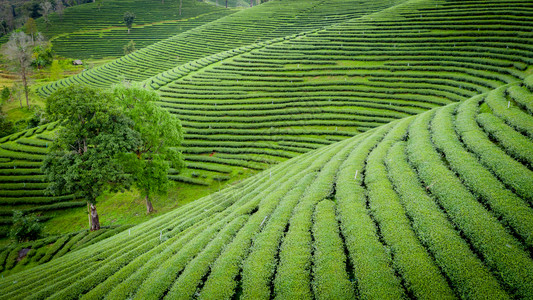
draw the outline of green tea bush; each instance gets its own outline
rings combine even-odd
[[[408,162],[405,150],[405,142],[396,142],[388,151],[386,161],[389,177],[400,197],[400,200],[412,222],[413,227],[421,241],[430,251],[438,265],[450,280],[458,294],[462,298],[506,297],[505,293],[497,280],[477,257],[475,253],[470,250],[469,245],[454,228],[453,224],[448,220],[446,215],[427,193],[427,189],[421,184],[414,169]]]
[[[493,144],[485,133],[480,130],[476,122],[475,118],[477,114],[477,107],[481,98],[477,97],[468,100],[462,103],[457,109],[457,114],[455,128],[466,147],[476,154],[481,162],[497,175],[503,183],[510,187],[521,197],[531,203],[533,200],[533,190],[529,187],[533,186],[533,172],[523,165],[513,159],[508,155],[497,145]],[[490,105],[492,96],[497,96],[492,92],[487,95],[486,102]],[[497,93],[503,93],[503,89],[499,89]],[[529,121],[533,120],[529,115],[527,117]],[[504,115],[500,115],[505,121],[506,119]]]
[[[453,104],[438,110],[431,124],[432,132],[432,139],[436,146],[444,155],[451,169],[457,173],[467,187],[477,195],[481,197],[484,202],[488,204],[494,213],[501,218],[521,236],[530,247],[533,246],[533,237],[530,232],[533,232],[533,210],[529,207],[527,203],[508,190],[501,182],[479,163],[478,159],[464,148],[454,130],[452,113],[459,105]],[[480,128],[470,128],[475,130],[480,131]]]
[[[37,216],[33,215],[25,215],[20,211],[13,211],[13,224],[11,228],[10,235],[11,238],[16,241],[19,242],[37,239],[40,235],[42,230],[42,224],[39,223]]]
[[[464,234],[470,241],[475,249],[481,253],[489,267],[498,270],[498,274],[505,284],[509,286],[524,296],[530,292],[533,280],[525,279],[533,275],[523,270],[530,269],[522,267],[533,263],[515,238],[511,236],[492,214],[483,207],[454,174],[446,167],[439,154],[433,147],[428,129],[433,112],[423,114],[414,120],[409,129],[409,138],[407,147],[408,159],[412,162],[429,191],[436,196],[440,204],[446,211],[452,221]],[[478,97],[463,103],[463,107],[458,108],[466,112],[476,108],[465,104],[477,103]]]

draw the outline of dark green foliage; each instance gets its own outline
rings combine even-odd
[[[7,86],[3,88],[1,93],[0,96],[0,100],[1,98],[0,104],[8,100],[11,95],[11,91],[10,90]]]
[[[128,34],[130,31],[130,30],[132,27],[135,17],[136,17],[135,14],[129,11],[128,11],[124,13],[124,17],[123,18],[124,22],[126,25],[128,29]]]
[[[60,90],[52,95],[47,100],[46,112],[52,121],[61,120],[63,127],[58,131],[59,135],[52,145],[49,153],[44,160],[42,169],[50,184],[47,189],[51,194],[56,195],[64,193],[71,193],[92,203],[106,189],[116,190],[130,185],[132,179],[125,171],[118,158],[119,154],[133,150],[140,144],[139,134],[132,129],[133,125],[132,121],[122,114],[119,108],[112,105],[112,97],[109,93],[93,88],[82,86],[71,86]]]
[[[14,131],[14,126],[12,122],[8,120],[7,121],[7,117],[2,111],[2,107],[0,104],[0,138],[12,134]]]
[[[18,242],[33,240],[37,239],[40,235],[42,230],[42,226],[39,222],[38,218],[32,214],[28,215],[24,215],[21,211],[13,211],[13,224],[10,233],[10,237]]]

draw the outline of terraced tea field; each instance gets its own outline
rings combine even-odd
[[[178,0],[161,2],[153,1],[106,1],[100,10],[93,4],[87,4],[66,9],[63,19],[56,16],[51,25],[47,27],[42,21],[39,27],[46,35],[50,37],[56,53],[62,56],[77,59],[115,57],[120,57],[124,55],[123,48],[130,40],[134,40],[136,49],[140,49],[159,41],[203,25],[237,11],[235,9],[218,7],[193,0],[182,1],[182,15],[178,11]],[[134,26],[129,34],[123,20],[124,11],[133,11],[136,15]]]
[[[51,123],[47,125],[20,132],[4,138],[0,139],[0,218],[2,227],[0,232],[3,237],[8,233],[8,227],[12,222],[13,209],[28,212],[45,212],[66,209],[76,207],[86,206],[86,202],[75,199],[72,195],[68,195],[53,197],[44,193],[48,183],[42,181],[44,177],[40,169],[43,160],[53,139],[53,135],[49,134],[57,125],[57,123]]]
[[[270,1],[264,4],[229,15],[225,17],[174,36],[116,60],[102,66],[44,87],[39,91],[44,95],[48,95],[60,86],[76,83],[82,83],[105,87],[118,82],[122,79],[134,81],[143,81],[150,77],[192,61],[221,52],[228,51],[244,46],[250,46],[256,43],[320,28],[386,8],[406,0],[386,0],[370,1],[360,0],[356,1],[342,0],[338,1],[330,0],[309,1],[305,0],[291,0],[289,5],[280,1]]]
[[[48,184],[44,181],[44,175],[40,169],[45,156],[55,136],[56,122],[50,124],[20,132],[0,139],[0,237],[8,235],[9,227],[12,223],[13,210],[19,210],[28,213],[36,213],[41,215],[40,220],[47,221],[58,212],[73,208],[86,207],[86,201],[76,198],[72,195],[52,196],[44,192]],[[227,159],[224,165],[220,164],[219,158],[212,157],[198,158],[192,156],[186,158],[186,170],[177,170],[171,169],[169,178],[191,188],[201,189],[211,185],[213,189],[225,185],[227,181],[233,181],[243,176],[245,169],[251,169],[247,173],[260,169],[262,165],[244,160],[232,159]]]
[[[178,298],[227,299],[234,297],[249,299],[309,299],[313,298],[344,299],[362,298],[399,299],[404,297],[434,299],[452,298],[485,299],[530,298],[533,294],[533,188],[532,154],[533,144],[533,75],[521,83],[509,84],[465,100],[386,124],[345,140],[304,154],[277,165],[242,182],[98,243],[70,253],[47,263],[0,280],[1,299],[43,298],[48,297],[59,299],[77,298],[90,299],[130,297],[134,299]]]
[[[62,235],[57,235],[51,236],[34,241],[14,244],[0,248],[0,271],[3,275],[12,274],[24,269],[39,265],[62,256],[69,252],[78,250],[110,237],[127,229],[132,226],[126,225],[125,226],[105,227],[98,231],[91,232],[87,229]],[[19,260],[19,253],[27,251],[25,255]]]
[[[160,73],[143,81],[160,92],[162,99],[161,105],[177,115],[181,119],[186,131],[184,151],[194,161],[216,160],[223,165],[240,159],[257,165],[261,168],[410,115],[415,115],[432,108],[463,100],[505,84],[519,81],[532,72],[529,66],[533,58],[531,43],[533,26],[533,6],[528,1],[485,1],[482,10],[472,1],[442,1],[426,0],[401,3],[391,8],[372,13],[373,9],[381,8],[378,2],[362,2],[355,6],[352,1],[331,1],[295,3],[288,10],[283,3],[276,1],[237,13],[164,41],[104,66],[44,87],[42,93],[50,93],[58,86],[78,82],[105,86],[118,79],[120,74],[132,80],[143,80],[151,73]],[[175,60],[169,59],[169,53],[175,55],[185,50],[193,55]],[[259,24],[244,32],[232,28],[248,28],[251,21],[271,24]],[[294,19],[288,18],[290,14],[299,16],[297,26],[287,27]],[[210,42],[207,48],[199,38]],[[288,35],[294,32],[298,33],[280,38],[275,35]],[[352,12],[339,16],[339,11]],[[470,15],[473,9],[480,12]],[[231,38],[238,33],[239,39]],[[370,13],[362,15],[363,9]]]
[[[236,12],[216,8],[205,13],[196,1],[186,4],[199,8],[185,22],[197,23],[190,28],[177,29],[177,34],[102,66],[40,88],[44,96],[62,86],[81,83],[105,88],[123,79],[142,82],[162,95],[159,104],[179,117],[186,132],[183,147],[187,168],[180,173],[173,169],[169,178],[192,187],[209,187],[252,174],[257,174],[134,227],[123,226],[98,234],[82,231],[0,249],[0,272],[9,276],[0,279],[0,299],[44,298],[65,299],[240,299],[533,299],[533,5],[532,1],[388,0],[286,0],[274,1]],[[52,123],[0,139],[0,222],[7,231],[12,209],[42,213],[44,219],[67,208],[86,206],[72,195],[46,196],[40,166],[58,124]],[[90,31],[98,32],[103,26],[86,32],[64,44],[75,49]],[[115,29],[101,32],[101,37],[122,38]],[[17,262],[16,257],[21,249],[32,248],[27,257]],[[177,22],[161,24],[169,34]],[[133,29],[142,37],[151,26]],[[102,48],[102,53],[115,51],[111,46]]]

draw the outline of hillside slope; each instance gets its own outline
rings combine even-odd
[[[356,19],[370,4],[364,1],[337,1],[325,0],[317,2],[292,2],[291,10],[284,10],[284,2],[272,1],[272,11],[266,10],[267,5],[244,11],[195,29],[190,42],[199,41],[205,32],[207,40],[220,35],[213,43],[220,46],[225,37],[242,34],[242,43],[274,36],[281,30],[300,30],[330,23],[329,27],[269,40],[218,53],[181,65],[149,78],[145,82],[158,90],[162,97],[161,105],[177,115],[181,119],[186,131],[183,149],[188,167],[179,174],[174,169],[171,178],[187,185],[191,194],[237,180],[278,163],[391,122],[482,93],[506,84],[517,82],[532,72],[531,64],[533,49],[530,43],[533,25],[533,8],[530,2],[519,0],[510,2],[484,1],[483,7],[472,1],[419,0],[406,2]],[[44,194],[45,186],[39,168],[51,138],[48,134],[35,134],[31,131],[17,134],[0,141],[0,191],[0,217],[3,221],[0,231],[5,233],[13,209],[41,212],[46,216],[71,207],[80,207],[85,205],[71,196],[53,197]],[[107,66],[109,79],[117,80],[121,71],[138,76],[141,68],[154,72],[170,66],[166,60],[147,60],[145,65],[139,65],[139,57],[128,56]],[[265,14],[269,17],[259,19],[273,27],[252,26],[245,34],[235,28],[247,28],[252,19]],[[57,84],[88,80],[103,69],[95,69]],[[165,50],[186,51],[178,44],[186,42],[178,37],[174,46]],[[140,52],[156,56],[155,45]],[[299,24],[294,28],[282,28],[282,24]],[[298,20],[286,17],[299,11]],[[159,44],[170,44],[170,39]],[[339,14],[344,8],[348,14]]]
[[[197,59],[239,47],[290,35],[319,28],[357,17],[392,6],[406,0],[379,0],[375,1],[361,0],[298,0],[280,1],[276,0],[238,12],[196,28],[184,32],[99,67],[80,74],[51,84],[40,89],[41,94],[48,95],[60,86],[76,83],[83,83],[96,86],[107,87],[122,80],[142,81],[160,73]]]
[[[112,57],[120,57],[124,55],[123,48],[130,40],[134,41],[138,50],[144,47],[233,13],[238,11],[234,9],[219,7],[194,0],[182,0],[182,11],[180,16],[178,10],[179,0],[155,1],[143,0],[137,1],[111,0],[103,2],[99,9],[97,3],[91,3],[67,8],[62,17],[55,14],[50,15],[50,25],[45,24],[42,18],[37,19],[38,27],[53,44],[54,51],[61,56],[77,59]],[[123,16],[126,11],[132,11],[136,16],[133,27],[129,35],[123,20]]]
[[[213,48],[215,54],[178,66],[147,79],[145,83],[158,90],[162,97],[161,105],[177,115],[181,119],[186,131],[184,150],[192,159],[201,160],[205,154],[214,154],[222,165],[226,159],[237,159],[267,165],[281,161],[395,120],[436,107],[463,100],[505,84],[519,81],[532,72],[533,50],[531,44],[533,24],[533,5],[527,1],[483,1],[483,8],[475,1],[418,0],[405,2],[381,11],[347,19],[327,17],[327,13],[340,11],[338,6],[324,11],[314,9],[313,13],[324,14],[323,19],[311,18],[312,14],[306,11],[301,30],[320,24],[331,24],[328,27],[265,41],[221,52],[224,48]],[[111,64],[47,86],[50,93],[56,86],[77,82],[105,85],[122,75],[141,81],[145,74],[159,72],[173,64],[168,60],[150,60],[155,45],[136,57],[128,56]],[[197,29],[202,39],[211,40],[214,24],[236,24],[266,11],[267,5],[232,15]],[[258,25],[254,33],[229,47],[259,34],[261,40],[270,34]],[[280,25],[287,22],[282,16],[272,13],[275,18],[265,18],[270,22]],[[178,36],[181,43],[196,43],[198,36]],[[189,46],[175,44],[173,51],[186,51]],[[157,44],[162,47],[170,43],[170,39]],[[210,44],[220,47],[221,38]],[[337,6],[351,1],[337,1]],[[367,9],[365,2],[358,9]],[[145,54],[147,60],[139,64]],[[324,8],[329,1],[321,3]],[[220,25],[217,30],[228,27]]]
[[[65,233],[86,228],[86,201],[79,199],[70,194],[58,196],[53,196],[46,193],[47,183],[41,170],[42,162],[49,149],[48,146],[54,141],[57,122],[45,125],[16,133],[0,139],[0,238],[7,236],[12,222],[13,210],[38,214],[41,221],[47,221],[45,233]],[[242,179],[256,173],[263,166],[248,160],[230,159],[225,160],[225,165],[221,165],[218,157],[197,157],[188,155],[185,159],[186,163],[185,168],[180,170],[171,169],[169,173],[169,179],[178,182],[177,186],[172,186],[170,194],[155,200],[156,214],[164,212],[217,190],[230,182]],[[117,218],[120,224],[138,223],[140,219],[150,219],[145,215],[142,201],[135,198],[136,194],[133,192],[129,194],[120,194],[116,200],[112,195],[106,195],[99,200],[99,211],[103,225],[116,224]]]
[[[281,163],[239,184],[209,196],[94,245],[66,255],[51,262],[0,280],[1,299],[44,298],[68,299],[80,297],[85,299],[130,297],[134,299],[178,298],[227,299],[233,296],[249,299],[307,299],[318,298],[351,299],[355,298],[398,299],[404,297],[433,299],[456,298],[479,299],[532,298],[533,292],[533,153],[533,75],[522,84],[507,85],[469,99],[396,121]]]

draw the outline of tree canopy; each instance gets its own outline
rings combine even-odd
[[[132,53],[135,51],[136,51],[135,44],[136,43],[132,40],[130,40],[123,48],[125,56],[126,55]]]
[[[57,136],[42,166],[46,178],[50,183],[46,191],[54,195],[59,195],[65,193],[72,193],[94,206],[97,197],[107,190],[115,191],[127,188],[131,185],[132,176],[125,172],[121,157],[125,153],[130,152],[140,147],[140,134],[133,129],[133,122],[115,105],[111,94],[91,87],[73,85],[58,90],[47,99],[46,111],[51,121],[60,121],[62,126],[59,130]],[[95,230],[100,228],[92,222],[91,229]]]
[[[129,34],[132,27],[135,17],[136,17],[134,13],[129,11],[128,11],[124,13],[124,17],[123,18],[126,25],[128,29],[128,32]]]
[[[178,169],[183,166],[183,159],[181,153],[175,148],[181,145],[183,138],[181,122],[167,111],[154,103],[160,98],[154,91],[143,89],[138,86],[130,87],[123,85],[114,86],[113,93],[117,104],[123,108],[125,113],[133,122],[135,131],[139,133],[141,142],[133,151],[127,155],[125,165],[134,178],[134,184],[145,198],[148,214],[153,210],[150,199],[150,195],[166,193],[170,183],[167,176],[170,167]]]

